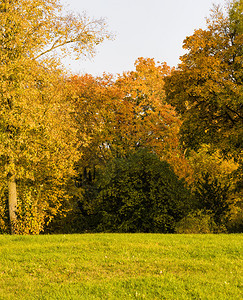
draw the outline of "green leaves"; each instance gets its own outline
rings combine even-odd
[[[141,149],[133,153],[131,153],[125,158],[117,158],[108,163],[104,169],[100,170],[98,178],[93,185],[91,183],[91,189],[95,188],[95,193],[84,195],[83,204],[83,208],[92,207],[91,215],[96,219],[96,225],[95,230],[102,231],[125,232],[173,232],[176,222],[180,220],[190,209],[190,194],[186,189],[183,181],[179,180],[169,165],[164,161],[160,161],[158,157],[144,149]]]

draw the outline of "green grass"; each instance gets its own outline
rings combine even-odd
[[[14,236],[0,235],[0,299],[139,299],[242,299],[242,261],[243,235],[238,234],[230,235],[172,235],[150,234],[86,234],[80,235]]]

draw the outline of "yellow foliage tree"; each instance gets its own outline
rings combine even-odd
[[[72,13],[65,13],[58,0],[3,0],[0,5],[0,132],[1,182],[8,186],[8,207],[12,233],[39,233],[43,228],[44,222],[53,217],[61,206],[59,189],[55,190],[54,185],[63,185],[63,178],[72,172],[72,164],[77,159],[76,138],[76,130],[71,121],[70,115],[73,107],[65,100],[65,91],[63,82],[65,77],[59,66],[59,56],[75,53],[78,58],[82,55],[93,55],[97,44],[110,37],[104,20],[90,20],[86,15],[78,16]],[[23,219],[27,222],[25,228],[20,224],[21,217],[16,216],[24,211],[32,216]],[[16,184],[19,184],[18,194]]]

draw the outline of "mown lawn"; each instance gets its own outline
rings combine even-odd
[[[243,299],[242,288],[242,270],[243,236],[239,234],[225,235],[172,235],[150,234],[84,234],[82,235],[53,235],[31,236],[12,236],[0,235],[0,299],[155,299]]]

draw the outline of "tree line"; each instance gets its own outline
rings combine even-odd
[[[3,0],[0,4],[0,100],[0,233],[22,234],[92,232],[144,232],[181,233],[242,232],[242,109],[243,99],[242,80],[243,6],[241,0],[231,0],[226,9],[214,5],[207,23],[207,28],[195,30],[193,35],[185,38],[183,48],[187,50],[177,68],[170,68],[166,63],[156,62],[151,58],[138,58],[135,63],[135,70],[116,75],[104,74],[101,78],[88,75],[69,75],[59,60],[64,56],[73,55],[77,58],[94,55],[96,46],[112,36],[104,19],[95,19],[65,11],[58,0]]]

